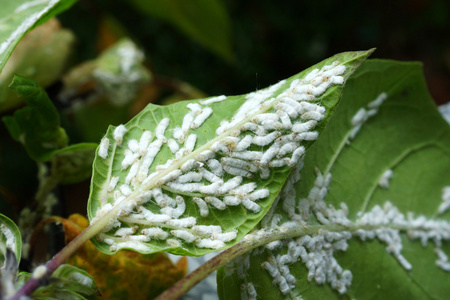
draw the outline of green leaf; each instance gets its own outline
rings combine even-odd
[[[261,221],[261,227],[293,233],[290,238],[261,247],[225,267],[218,275],[219,294],[221,299],[236,299],[240,297],[267,299],[297,298],[310,299],[446,299],[450,291],[448,283],[450,267],[447,257],[450,252],[450,172],[450,128],[438,112],[427,91],[420,64],[377,60],[369,60],[348,79],[340,105],[319,141],[312,146],[298,170],[292,174],[282,192],[277,206]]]
[[[246,95],[228,97],[222,96],[209,99],[182,102],[163,107],[150,105],[124,126],[110,127],[101,142],[94,161],[88,209],[88,213],[92,228],[105,228],[92,241],[103,252],[111,254],[122,248],[148,253],[168,250],[179,254],[200,255],[229,246],[237,242],[257,224],[270,207],[293,166],[304,152],[314,141],[328,120],[339,99],[344,81],[372,51],[342,53],[330,58],[303,72],[266,89]],[[287,94],[299,100],[288,104],[284,99]],[[318,87],[309,85],[310,80]]]
[[[14,253],[17,264],[19,263],[21,256],[22,243],[20,231],[15,223],[10,219],[2,214],[0,214],[0,265],[2,266],[2,270],[5,267],[7,258],[7,249],[11,250]]]
[[[68,138],[64,130],[60,125],[60,118],[56,109],[47,95],[44,89],[35,82],[20,76],[16,75],[10,87],[16,93],[24,98],[28,106],[16,111],[13,116],[5,116],[3,120],[14,139],[21,141],[24,145],[30,157],[37,161],[48,161],[53,154],[54,151],[67,145]]]
[[[234,60],[233,53],[231,47],[231,23],[226,10],[222,2],[218,0],[192,0],[188,2],[181,0],[155,0],[151,1],[139,0],[134,0],[130,2],[134,4],[139,11],[166,21],[170,23],[187,35],[212,52],[230,62]]]
[[[16,45],[17,45],[25,34],[27,32],[35,26],[44,22],[50,18],[67,9],[76,2],[73,0],[44,0],[40,1],[26,0],[4,0],[2,3],[2,8],[0,12],[0,72],[1,72]]]
[[[85,271],[79,268],[67,264],[63,264],[52,274],[49,280],[50,284],[44,286],[40,286],[32,295],[32,299],[40,299],[44,300],[55,299],[87,299],[86,296],[95,295],[98,291],[94,278]],[[15,289],[18,289],[24,285],[32,276],[32,274],[24,272],[20,272]]]

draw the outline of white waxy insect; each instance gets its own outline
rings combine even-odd
[[[279,104],[285,104],[286,106],[282,105],[281,106],[282,109],[287,112],[290,116],[295,118],[296,116],[297,118],[297,114],[296,113],[295,117],[290,115],[291,110],[286,107],[287,106],[288,106],[295,110],[298,114],[299,113],[302,111],[302,106],[296,101],[288,97],[284,97],[280,99]]]
[[[131,235],[135,233],[137,229],[137,227],[122,227],[124,228],[119,228],[114,234],[114,235],[119,236],[124,236]]]
[[[221,181],[217,181],[209,185],[204,186],[200,188],[200,192],[204,194],[216,194],[219,188],[223,183]]]
[[[208,160],[214,157],[215,155],[215,153],[213,151],[209,150],[205,150],[195,157],[195,160],[203,162]]]
[[[132,191],[128,185],[126,184],[119,186],[119,188],[120,192],[125,196],[131,195]]]
[[[194,226],[196,223],[196,218],[192,217],[186,217],[188,218],[178,219],[172,219],[167,221],[166,224],[170,226],[187,228],[190,227]]]
[[[180,217],[185,211],[186,205],[184,200],[182,196],[177,195],[176,198],[176,208],[168,207],[163,208],[162,207],[161,212],[170,216],[175,219]]]
[[[192,124],[194,119],[194,115],[196,115],[192,112],[189,112],[184,116],[181,128],[184,136],[185,135],[188,133],[188,132]]]
[[[173,189],[178,191],[181,192],[199,192],[201,188],[204,185],[201,183],[181,183],[171,182],[166,184]]]
[[[269,167],[281,167],[292,164],[291,163],[291,160],[288,158],[282,158],[284,159],[279,159],[273,160],[269,162]]]
[[[389,182],[390,180],[393,176],[393,171],[390,169],[389,169],[384,172],[379,180],[378,185],[382,188],[386,189],[389,188]]]
[[[213,112],[212,108],[208,107],[207,107],[203,109],[200,114],[196,117],[191,125],[191,128],[195,129],[201,126],[212,113]]]
[[[293,125],[292,130],[294,132],[300,133],[309,131],[314,128],[317,124],[317,121],[313,120],[310,120],[306,122],[298,122]]]
[[[181,245],[181,243],[176,239],[167,239],[167,241],[166,242],[169,247],[180,247]]]
[[[33,272],[32,274],[32,278],[36,279],[40,279],[46,275],[47,271],[47,267],[45,265],[41,265],[37,267],[36,267]]]
[[[203,177],[201,173],[197,172],[189,172],[185,174],[184,174],[177,178],[176,182],[179,183],[197,182],[201,180]]]
[[[279,114],[281,122],[283,126],[283,129],[290,129],[292,128],[292,124],[290,116],[285,112],[283,111],[277,111],[278,115]]]
[[[235,158],[225,157],[224,156],[221,160],[223,167],[228,166],[237,168],[252,172],[257,172],[258,168],[258,167],[251,163],[246,161]]]
[[[216,233],[212,234],[211,239],[214,240],[219,240],[223,242],[228,242],[234,240],[237,236],[237,230],[233,230],[228,232],[222,233]]]
[[[374,100],[366,105],[370,108],[378,108],[387,98],[387,94],[384,92],[383,92]]]
[[[271,277],[281,276],[280,275],[280,273],[277,267],[273,265],[271,265],[268,261],[264,261],[261,265],[261,269],[262,268],[268,271]]]
[[[101,140],[98,150],[98,154],[101,158],[106,159],[108,156],[109,142],[110,144],[108,137],[107,139],[106,137]]]
[[[310,94],[302,93],[296,93],[292,95],[291,94],[291,98],[296,101],[311,101],[315,100],[315,96]]]
[[[185,106],[193,112],[197,114],[199,114],[202,109],[200,105],[197,103],[190,103]]]
[[[292,153],[298,146],[298,144],[294,142],[290,142],[292,143],[287,143],[282,146],[279,151],[277,155],[278,158],[280,158],[284,156],[289,153]]]
[[[220,185],[223,184],[223,180],[220,177],[209,171],[204,168],[200,168],[200,172],[203,178],[212,183],[220,183]]]
[[[185,148],[192,152],[195,146],[197,138],[197,135],[195,134],[190,134],[187,138],[185,144]]]
[[[236,188],[237,187],[241,184],[242,180],[242,177],[240,176],[236,176],[226,182],[219,188],[218,193],[218,194],[222,194],[226,193],[232,189]]]
[[[168,142],[167,141],[166,137],[164,135],[166,130],[169,125],[170,120],[169,118],[165,118],[160,121],[155,130],[155,134],[156,138],[160,140],[164,143]]]
[[[171,230],[170,233],[174,236],[183,240],[189,243],[190,243],[194,242],[197,237],[191,233],[185,230]]]
[[[242,204],[246,209],[251,211],[255,213],[257,213],[261,210],[261,206],[254,202],[248,199],[244,199],[242,202]]]
[[[173,137],[179,141],[179,143],[183,144],[185,140],[185,135],[181,127],[178,126],[173,129]]]
[[[214,159],[210,159],[206,162],[207,164],[207,165],[214,174],[220,177],[223,175],[223,171],[221,163],[218,160]]]
[[[169,173],[160,179],[157,183],[158,185],[162,185],[175,180],[180,177],[180,176],[182,173],[182,171],[178,169]]]
[[[193,197],[193,200],[197,205],[199,209],[200,215],[203,217],[207,217],[209,214],[209,209],[207,203],[201,198],[197,197]]]
[[[277,155],[280,148],[280,147],[281,146],[276,143],[275,143],[269,147],[264,153],[260,161],[261,166],[265,166]]]
[[[224,153],[229,153],[229,151],[228,147],[219,141],[217,141],[211,146],[210,150],[214,152],[217,152],[222,151]]]
[[[131,151],[135,153],[139,153],[139,142],[137,140],[133,139],[132,139],[128,141],[128,147]]]
[[[186,161],[180,168],[183,172],[186,172],[194,168],[196,161],[194,159],[190,159]]]
[[[222,233],[222,229],[220,226],[214,225],[196,225],[191,228],[192,232],[193,232],[198,235],[206,236],[210,236],[213,234],[220,234]]]
[[[203,239],[200,240],[196,242],[196,246],[200,248],[204,248],[217,249],[224,248],[225,246],[224,242],[219,240]]]
[[[108,192],[110,192],[114,190],[116,186],[119,181],[119,177],[115,176],[113,176],[110,180],[108,187]]]
[[[131,241],[148,241],[151,239],[148,236],[144,235],[132,235],[128,237]]]
[[[226,99],[226,96],[222,95],[221,96],[213,97],[206,100],[204,100],[200,101],[200,104],[204,105],[208,105],[216,102],[220,102]]]
[[[167,160],[165,164],[159,165],[156,166],[156,170],[161,171],[161,170],[165,170],[171,166],[174,160],[175,159],[171,159]]]
[[[149,228],[143,229],[142,228],[141,233],[150,237],[151,238],[153,238],[163,240],[167,239],[167,238],[169,234],[165,231],[159,227],[151,227]]]
[[[167,200],[163,195],[161,188],[154,188],[152,191],[153,197],[158,205],[159,206],[162,208],[167,206],[169,204]]]
[[[319,121],[323,119],[324,118],[324,114],[319,113],[321,112],[314,111],[310,111],[301,115],[301,119],[306,120],[314,120]]]
[[[314,79],[319,72],[321,70],[317,69],[314,69],[304,77],[304,81],[307,81],[308,82]]]
[[[266,245],[265,248],[271,251],[278,249],[281,245],[282,247],[282,242],[280,241],[273,241],[275,242],[271,242]]]
[[[305,153],[305,149],[302,145],[295,150],[294,151],[291,158],[291,162],[292,160],[293,164],[295,164],[299,161],[300,157]]]
[[[266,179],[269,178],[270,174],[270,169],[266,166],[261,166],[260,171],[260,176],[262,179]]]
[[[128,149],[127,148],[124,152],[124,158],[121,163],[122,168],[123,170],[128,168],[131,165],[139,158],[139,154],[138,153],[134,153]]]
[[[344,77],[340,76],[333,76],[330,81],[335,84],[342,85],[344,82]]]
[[[303,132],[298,134],[296,139],[300,141],[303,140],[312,141],[317,139],[319,135],[318,132],[314,131],[312,132]]]
[[[355,126],[365,121],[366,117],[367,117],[367,113],[365,109],[364,108],[360,108],[357,112],[353,117],[351,121],[352,126]]]
[[[246,183],[248,184],[241,185],[234,189],[230,191],[230,194],[238,195],[239,194],[246,194],[252,192],[257,186],[258,185],[254,182],[250,182],[252,183]]]
[[[241,200],[235,196],[225,196],[223,201],[224,203],[225,204],[229,206],[236,206],[240,204],[241,202]]]
[[[238,142],[235,148],[235,151],[243,151],[247,149],[252,143],[253,137],[250,135],[246,135],[245,137]]]
[[[219,199],[215,197],[205,197],[205,202],[209,203],[210,204],[214,207],[220,210],[222,210],[226,209],[226,205]]]
[[[242,151],[240,152],[231,152],[230,155],[231,157],[238,158],[240,159],[253,161],[261,159],[263,155],[263,153],[259,151]]]
[[[171,152],[175,154],[179,149],[179,146],[177,142],[173,139],[169,139],[167,143],[168,146]]]
[[[149,131],[144,131],[139,141],[139,152],[142,156],[146,154],[147,150],[147,149],[152,138],[152,133]]]
[[[124,125],[118,125],[120,126],[116,127],[113,133],[113,136],[116,143],[119,147],[122,144],[124,135],[128,130],[127,129]]]
[[[127,242],[122,242],[111,245],[110,250],[112,252],[114,252],[124,248],[131,249],[136,250],[134,251],[148,252],[152,249],[151,248],[145,244],[138,241],[125,241]]]
[[[128,184],[137,176],[140,165],[139,161],[135,161],[132,165],[129,172],[128,173],[125,180],[125,183]]]
[[[257,201],[255,200],[266,198],[270,195],[270,191],[267,189],[263,188],[253,192],[254,193],[249,194],[249,199],[252,201]]]
[[[249,178],[253,178],[254,177],[252,173],[249,171],[235,167],[232,167],[228,165],[224,165],[223,167],[224,171],[232,175],[240,176]]]
[[[141,206],[136,209],[142,214],[147,221],[157,223],[162,223],[166,222],[171,219],[171,217],[167,215],[163,214],[155,214],[149,210]]]
[[[274,107],[277,111],[277,112],[280,116],[283,114],[284,114],[291,118],[297,118],[299,113],[300,107],[297,108],[297,106],[293,106],[283,101],[284,102],[280,102]],[[299,106],[299,105],[295,100],[294,102]]]

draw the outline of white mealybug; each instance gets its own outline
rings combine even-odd
[[[191,228],[192,232],[193,232],[196,234],[205,236],[209,236],[213,234],[220,234],[222,233],[222,229],[220,226],[214,225],[196,225]]]
[[[170,226],[187,228],[190,227],[194,226],[196,223],[196,219],[193,217],[186,217],[188,218],[178,219],[172,219],[167,221],[166,224]]]
[[[98,154],[101,158],[106,159],[108,156],[109,143],[109,139],[105,137],[105,138],[102,139],[99,146]]]
[[[221,160],[222,164],[252,172],[257,172],[258,168],[253,164],[249,162],[235,158],[225,157],[224,156]]]
[[[226,182],[219,188],[218,193],[219,194],[223,194],[235,188],[240,185],[242,181],[242,177],[238,176],[236,176]]]
[[[197,182],[201,180],[203,177],[201,173],[195,172],[190,172],[186,173],[177,178],[176,182],[179,183]]]
[[[191,128],[195,129],[201,126],[212,113],[213,112],[212,108],[208,107],[207,107],[203,109],[200,114],[196,117],[191,125]]]
[[[175,180],[180,177],[180,176],[182,173],[182,171],[178,169],[169,173],[160,179],[157,183],[158,185],[162,185]]]
[[[75,272],[71,274],[70,273],[69,278],[74,280],[78,283],[84,286],[90,286],[93,284],[93,280],[90,278],[89,277],[77,272]]]
[[[279,151],[277,155],[278,158],[280,158],[284,156],[289,153],[292,153],[298,146],[298,144],[294,142],[290,142],[292,143],[287,143],[282,146]]]
[[[163,223],[170,220],[171,218],[170,216],[163,214],[155,214],[149,210],[145,209],[144,207],[140,206],[137,210],[142,214],[147,221],[157,223]]]
[[[256,191],[252,192],[254,193],[249,194],[249,199],[252,201],[256,201],[256,200],[265,198],[269,196],[270,195],[270,191],[269,190],[264,188],[265,189],[260,189]]]
[[[139,142],[137,140],[133,139],[132,139],[128,141],[128,147],[131,151],[135,153],[139,153]]]
[[[125,185],[121,185],[119,188],[120,192],[125,196],[127,196],[131,194],[132,192],[132,191],[128,185],[124,184]]]
[[[219,199],[215,197],[205,197],[205,202],[209,203],[210,204],[214,207],[220,210],[224,210],[226,207],[226,205]]]
[[[168,235],[168,233],[159,227],[153,227],[149,228],[143,229],[142,228],[141,233],[150,237],[150,238],[154,238],[163,240],[167,239]]]
[[[122,169],[124,170],[128,168],[131,165],[139,158],[139,154],[137,153],[133,153],[130,149],[126,149],[124,152],[124,158],[121,163]]]
[[[251,211],[255,213],[258,213],[261,209],[260,205],[248,199],[244,199],[242,202],[242,204],[246,209]]]
[[[47,267],[44,265],[40,265],[34,270],[32,274],[32,278],[36,279],[40,279],[45,276],[45,275],[47,272]]]
[[[176,204],[177,204],[176,208],[168,207],[162,208],[161,211],[162,212],[172,217],[173,218],[179,218],[185,211],[186,206],[183,197],[179,195],[177,195],[176,198]]]
[[[253,137],[250,135],[246,135],[245,137],[238,142],[235,148],[235,150],[239,152],[240,151],[246,150],[252,143]]]
[[[223,183],[221,181],[217,181],[209,185],[204,186],[200,188],[200,192],[204,194],[216,194],[219,188]]]
[[[220,185],[223,184],[223,180],[220,177],[209,171],[204,168],[200,168],[200,172],[203,178],[210,182],[215,183],[221,182],[220,183]]]
[[[293,125],[292,130],[294,132],[300,133],[309,131],[317,125],[317,121],[314,120],[310,120],[306,122],[298,122]]]
[[[207,203],[202,199],[198,197],[193,197],[193,200],[197,205],[199,209],[200,215],[203,217],[207,217],[209,215],[209,211]]]
[[[379,180],[378,184],[381,188],[388,189],[389,187],[389,182],[393,175],[393,171],[390,169],[389,169],[384,172]]]
[[[164,143],[167,141],[167,140],[164,135],[166,130],[169,125],[170,120],[169,118],[165,118],[160,121],[155,130],[155,136]]]
[[[216,175],[220,177],[223,175],[223,171],[221,163],[218,160],[214,159],[210,159],[206,162],[211,171]]]
[[[196,164],[196,160],[192,159],[190,159],[185,162],[185,163],[181,165],[180,169],[182,170],[180,171],[186,172],[194,168],[195,164]]]
[[[196,240],[196,236],[189,232],[185,230],[171,230],[170,233],[176,237],[181,239],[189,243],[191,243]]]
[[[364,108],[360,108],[357,112],[353,117],[351,121],[352,126],[355,126],[365,121],[367,113],[365,109]]]
[[[203,162],[208,160],[214,157],[215,155],[215,153],[213,151],[209,150],[205,150],[195,157],[195,161],[196,160],[200,162]]]
[[[187,138],[185,144],[185,148],[192,152],[194,148],[196,143],[197,135],[195,134],[190,134]]]
[[[188,132],[194,119],[194,113],[190,112],[184,116],[181,128],[184,136],[185,135],[188,133]]]
[[[246,194],[252,192],[257,186],[258,185],[254,182],[250,182],[252,183],[246,183],[248,184],[241,185],[234,189],[230,191],[230,194],[238,195],[239,194]]]
[[[206,100],[204,100],[200,101],[200,104],[204,105],[208,105],[216,102],[220,102],[226,99],[226,96],[222,95],[221,96],[213,97]]]
[[[184,183],[170,182],[166,185],[173,189],[180,192],[199,192],[203,185],[202,183]]]
[[[119,147],[121,145],[123,140],[124,134],[128,131],[126,127],[123,125],[118,125],[120,126],[116,127],[113,133],[113,136],[116,143]]]
[[[114,234],[114,235],[123,237],[124,236],[131,235],[135,233],[137,229],[137,227],[122,227],[124,228],[119,228]]]
[[[181,127],[178,126],[173,129],[173,137],[179,141],[179,143],[183,144],[185,139],[185,136]]]
[[[108,188],[108,192],[110,192],[114,190],[116,186],[119,181],[119,177],[115,176],[113,176],[110,180]]]
[[[225,196],[223,202],[227,205],[232,206],[236,206],[240,204],[241,202],[241,200],[235,196]]]
[[[260,161],[261,166],[265,166],[277,155],[280,148],[280,147],[281,146],[276,143],[275,143],[269,147],[265,152],[262,157]]]
[[[168,205],[168,201],[166,199],[163,195],[161,188],[154,188],[152,191],[153,197],[158,205],[159,206],[162,208],[167,206]]]
[[[263,154],[262,152],[258,151],[242,151],[238,152],[234,152],[230,153],[230,156],[236,158],[253,161],[255,160],[259,160],[262,158]]]
[[[219,249],[225,247],[225,245],[223,241],[217,240],[206,239],[202,239],[198,241],[197,240],[196,245],[197,247],[202,248]]]
[[[118,243],[114,245],[113,244],[110,248],[110,251],[114,252],[119,250],[123,248],[126,248],[136,250],[134,251],[148,252],[152,249],[151,248],[145,244],[137,241],[127,241],[125,242]]]
[[[131,168],[126,177],[125,182],[127,184],[128,184],[135,178],[138,173],[138,172],[140,165],[139,161],[137,161],[133,163]]]
[[[166,242],[169,247],[180,247],[181,245],[179,241],[175,239],[167,239],[167,241]]]
[[[214,240],[218,240],[226,243],[227,242],[234,240],[237,236],[237,230],[233,230],[231,231],[230,231],[222,233],[214,233],[211,235],[211,239]]]
[[[374,100],[366,105],[370,108],[377,108],[386,100],[387,96],[388,95],[384,92],[383,92]]]
[[[190,109],[190,110],[198,115],[202,109],[200,105],[197,103],[190,103],[185,106],[189,109]]]
[[[146,154],[148,146],[152,138],[152,133],[149,131],[144,131],[139,141],[139,152],[141,155],[141,156]]]
[[[303,132],[298,134],[296,139],[299,140],[303,140],[310,141],[315,140],[317,139],[319,135],[318,132],[314,131],[310,132]]]
[[[284,129],[291,129],[292,127],[292,123],[289,115],[284,111],[279,110],[277,112],[280,117],[280,119]]]
[[[175,154],[179,149],[179,146],[177,142],[173,139],[169,139],[167,143],[168,146],[171,152]]]
[[[294,165],[298,162],[300,158],[305,152],[305,149],[302,145],[295,150],[294,151],[292,155],[291,160],[293,162],[293,166]]]
[[[229,165],[224,165],[223,167],[224,171],[232,175],[240,176],[249,178],[253,178],[253,174],[249,171],[242,169],[234,167],[228,166]]]

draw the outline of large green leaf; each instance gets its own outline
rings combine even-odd
[[[218,0],[192,0],[188,2],[181,0],[155,0],[151,1],[139,0],[133,0],[132,3],[141,11],[152,16],[157,17],[170,23],[206,48],[229,61],[234,59],[231,47],[231,25],[229,17],[223,4]]]
[[[246,95],[227,97],[223,96],[202,100],[186,101],[163,107],[150,105],[124,126],[110,127],[101,142],[94,161],[88,212],[92,228],[106,227],[92,240],[101,251],[112,254],[123,247],[145,253],[169,250],[180,254],[201,255],[216,249],[222,249],[238,241],[256,225],[268,210],[279,192],[293,165],[314,141],[328,120],[340,97],[344,81],[372,51],[342,53],[326,60],[292,77],[266,89]],[[289,101],[288,96],[297,99]]]
[[[420,64],[374,60],[368,61],[349,78],[340,104],[320,139],[309,151],[304,161],[289,178],[276,207],[261,223],[262,227],[285,231],[297,229],[297,234],[292,238],[271,243],[230,264],[221,271],[218,277],[220,299],[281,299],[285,298],[322,299],[447,299],[450,292],[449,278],[450,264],[445,253],[450,254],[450,212],[450,128],[438,112],[427,91]]]
[[[15,111],[14,116],[6,116],[3,119],[12,137],[17,140],[23,143],[30,157],[37,161],[46,161],[50,159],[54,151],[66,146],[68,142],[68,137],[64,129],[60,125],[60,117],[56,109],[43,88],[33,81],[17,75],[15,75],[10,87],[15,92],[24,98],[28,106]]]
[[[1,4],[0,17],[0,72],[1,72],[16,45],[17,45],[25,34],[27,32],[35,26],[45,21],[59,13],[69,8],[77,0],[3,0]]]

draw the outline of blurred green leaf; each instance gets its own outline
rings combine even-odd
[[[212,52],[230,62],[234,61],[234,57],[231,45],[231,25],[229,17],[225,8],[222,2],[218,0],[192,0],[188,1],[182,0],[155,0],[151,1],[141,0],[131,0],[132,4],[139,10],[147,14],[161,19],[167,21],[206,48]]]
[[[23,143],[30,157],[37,161],[48,161],[53,154],[53,151],[65,147],[68,142],[68,138],[64,130],[60,125],[60,118],[56,109],[43,88],[33,81],[17,75],[15,75],[10,87],[15,92],[24,98],[28,106],[16,111],[13,116],[7,116],[2,119],[5,123],[13,138]]]
[[[0,213],[0,265],[3,270],[7,261],[8,256],[7,255],[7,249],[9,249],[14,253],[17,264],[20,261],[22,248],[22,241],[20,231],[15,223],[10,219],[4,215]]]

